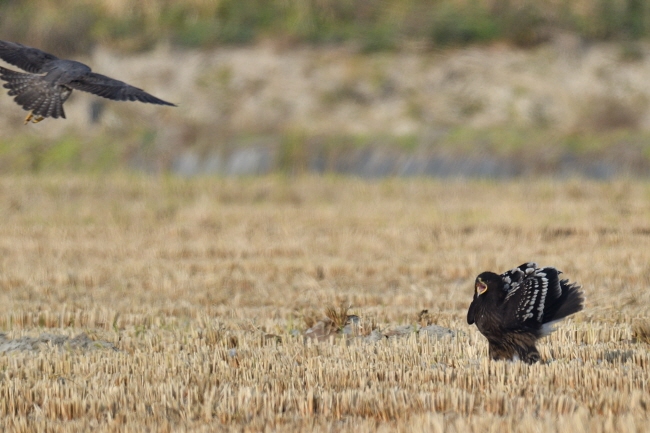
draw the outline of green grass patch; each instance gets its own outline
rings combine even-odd
[[[351,158],[358,158],[366,152],[380,150],[382,155],[443,155],[447,157],[473,157],[480,155],[498,158],[531,159],[544,156],[544,164],[555,164],[564,156],[585,157],[589,160],[616,160],[621,158],[643,165],[650,160],[650,133],[637,130],[621,129],[599,132],[580,132],[563,133],[543,128],[491,128],[477,129],[459,127],[441,131],[433,137],[413,134],[399,136],[351,134],[312,135],[300,130],[290,131],[283,135],[248,136],[234,136],[219,146],[202,147],[198,144],[193,150],[204,156],[216,153],[226,159],[237,149],[262,146],[268,149],[269,166],[272,171],[293,175],[309,172],[317,164],[319,170],[328,172]],[[161,148],[154,131],[143,129],[129,136],[107,133],[92,138],[69,133],[58,139],[44,139],[27,135],[18,135],[11,139],[0,140],[0,169],[5,173],[54,173],[58,172],[101,173],[120,171],[138,171],[162,173],[171,172],[175,162],[186,149],[182,148]]]
[[[519,46],[530,46],[546,41],[556,29],[574,32],[587,39],[628,41],[646,38],[650,35],[650,7],[642,0],[597,0],[593,2],[559,2],[552,0],[493,1],[489,0],[408,0],[355,2],[347,0],[223,0],[216,2],[193,0],[182,2],[163,0],[136,3],[123,0],[62,0],[54,2],[43,0],[28,0],[22,2],[0,1],[0,25],[3,29],[3,39],[20,41],[62,54],[89,50],[97,43],[118,45],[121,49],[135,51],[149,48],[160,41],[167,40],[181,46],[204,47],[226,44],[245,44],[271,38],[300,43],[353,43],[366,52],[390,50],[400,47],[403,42],[413,40],[437,47],[505,40]]]

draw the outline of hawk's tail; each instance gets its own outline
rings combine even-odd
[[[26,110],[32,111],[33,115],[44,117],[62,118],[66,117],[63,108],[63,104],[67,99],[71,93],[71,89],[62,86],[54,85],[43,80],[43,76],[14,71],[0,67],[0,79],[6,81],[3,87],[9,89],[8,95],[15,96],[14,101]]]

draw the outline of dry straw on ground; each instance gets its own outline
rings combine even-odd
[[[96,340],[96,347],[48,343],[0,355],[0,428],[6,431],[276,431],[551,432],[648,432],[650,348],[647,337],[650,272],[650,184],[624,181],[609,183],[531,181],[510,183],[397,180],[372,182],[327,178],[212,179],[7,177],[0,179],[0,325],[8,341],[45,334]],[[533,365],[488,361],[486,340],[464,321],[475,275],[484,270],[502,271],[529,260],[561,268],[570,279],[585,286],[586,309],[563,323],[538,346],[545,363]],[[337,334],[322,342],[304,338],[303,331],[325,316],[328,305],[359,317],[358,327],[383,331],[403,325],[423,326],[435,324],[455,330],[455,335],[438,338],[414,332],[373,342]]]

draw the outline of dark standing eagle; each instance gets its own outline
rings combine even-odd
[[[489,341],[489,354],[492,359],[500,359],[521,360],[531,364],[538,361],[540,357],[535,345],[536,341],[552,332],[554,323],[583,309],[584,296],[579,286],[558,278],[561,272],[552,267],[539,268],[536,263],[526,263],[500,275],[492,272],[483,272],[475,279],[475,293],[467,315],[468,324],[476,324],[479,330]]]
[[[11,42],[0,41],[0,59],[30,73],[23,73],[0,67],[0,78],[6,82],[3,87],[9,89],[8,95],[15,96],[14,102],[30,112],[25,121],[25,125],[31,120],[35,123],[47,117],[66,118],[63,105],[74,89],[85,91],[109,99],[119,101],[137,101],[162,105],[174,106],[176,105],[162,100],[142,90],[115,79],[99,74],[93,73],[89,67],[79,62],[61,59],[37,49]]]

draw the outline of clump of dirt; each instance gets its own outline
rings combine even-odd
[[[348,338],[361,338],[367,342],[376,342],[385,338],[402,337],[413,333],[424,334],[436,339],[455,336],[456,332],[452,330],[432,323],[432,316],[426,309],[419,313],[420,325],[403,325],[380,330],[375,323],[364,324],[358,315],[347,315],[349,308],[342,305],[339,309],[332,307],[326,309],[325,318],[315,322],[312,317],[307,323],[309,327],[304,333],[305,339],[314,339],[320,341],[327,341],[331,336],[342,335]]]
[[[646,319],[644,320],[639,320],[634,323],[632,331],[633,331],[633,337],[635,342],[641,342],[645,343],[650,344],[650,320]]]

